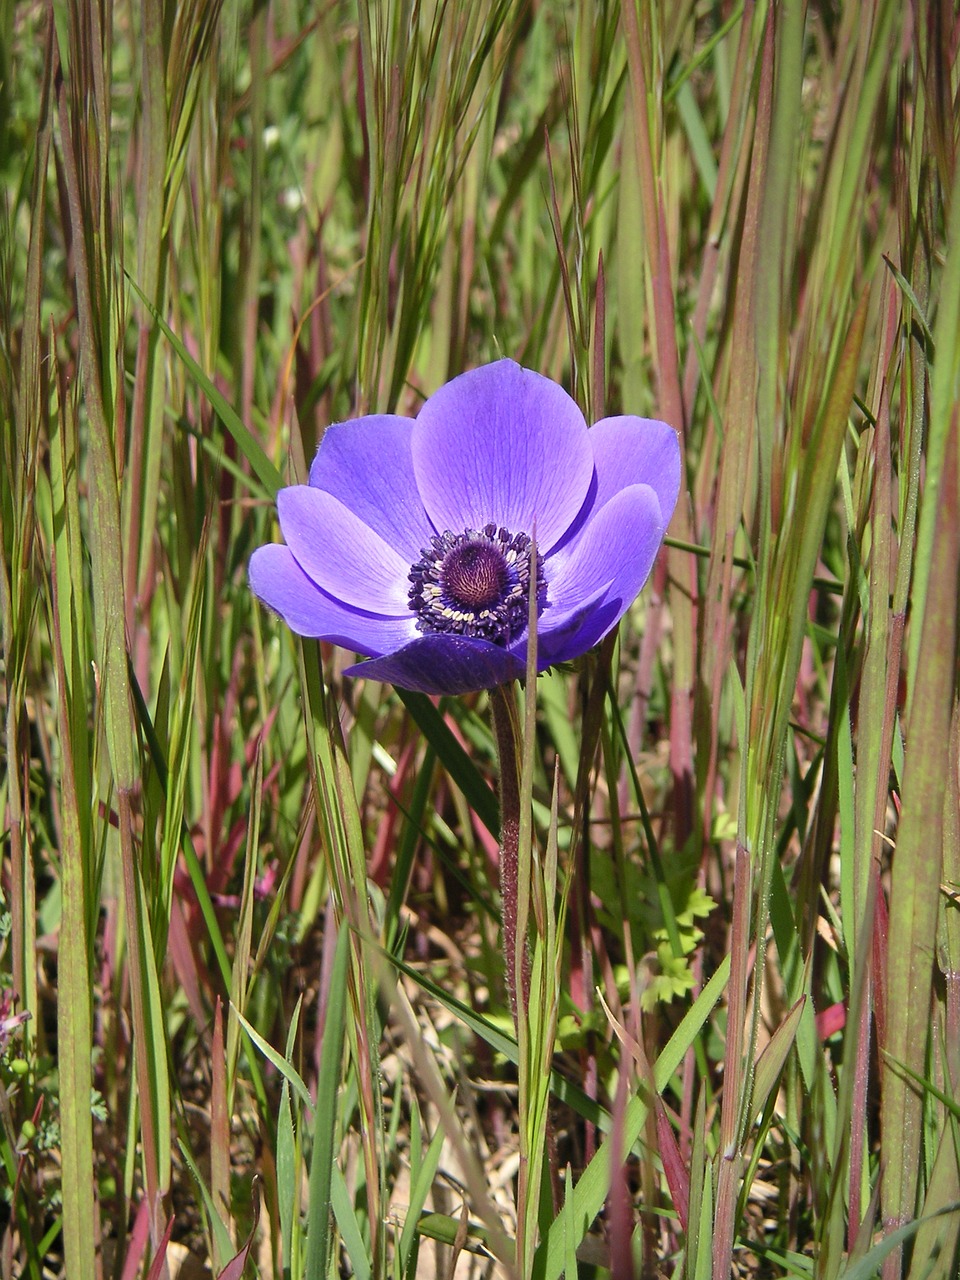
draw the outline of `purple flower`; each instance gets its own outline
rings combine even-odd
[[[505,359],[452,379],[424,403],[416,419],[377,414],[331,426],[324,434],[307,484],[285,488],[277,494],[279,521],[286,543],[256,550],[248,567],[252,590],[298,634],[328,640],[372,659],[346,671],[413,690],[451,694],[492,687],[525,674],[530,579],[535,578],[538,603],[538,670],[585,653],[614,627],[638,594],[650,571],[676,502],[681,471],[677,435],[666,423],[629,416],[606,418],[589,430],[576,403],[554,382]],[[535,531],[537,555],[534,565],[530,540]]]

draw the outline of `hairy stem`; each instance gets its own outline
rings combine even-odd
[[[491,690],[490,697],[499,766],[501,815],[500,850],[500,873],[504,947],[506,960],[506,979],[511,1011],[516,1026],[521,1015],[525,1013],[529,999],[530,979],[530,962],[525,940],[517,941],[519,844],[521,805],[520,792],[519,726],[512,686],[504,685]]]

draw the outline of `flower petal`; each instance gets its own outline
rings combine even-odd
[[[568,618],[558,630],[544,637],[538,659],[541,670],[559,663],[568,662],[583,655],[607,635],[618,623],[629,605],[619,597],[606,597],[589,608],[581,610]]]
[[[494,522],[512,531],[531,533],[534,520],[540,552],[550,551],[575,519],[588,492],[593,470],[593,457],[584,418],[574,401],[557,384],[506,359],[459,376],[438,390],[421,408],[413,432],[413,461],[418,487],[428,514],[439,531],[459,532]]]
[[[622,415],[599,420],[590,430],[589,435],[596,467],[597,487],[593,509],[598,511],[619,491],[630,485],[648,484],[656,492],[661,510],[664,530],[668,527],[678,497],[680,481],[680,454],[678,436],[674,429],[662,421]]]
[[[537,671],[541,673],[558,661],[564,660],[553,655],[572,647],[569,642],[589,623],[590,615],[601,609],[609,609],[607,596],[612,583],[603,583],[591,596],[580,602],[572,612],[564,615],[557,613],[553,619],[553,624],[545,633],[541,625],[548,614],[542,616],[538,625]],[[507,647],[526,666],[528,635],[526,628],[523,634]],[[577,653],[586,651],[581,648]]]
[[[349,508],[326,491],[308,486],[294,486],[280,490],[277,500],[280,525],[286,542],[301,567],[327,593],[343,603],[377,614],[409,616],[407,575],[411,565]]]
[[[459,694],[490,688],[524,675],[524,664],[508,650],[487,641],[455,635],[433,633],[419,636],[392,654],[346,668],[344,674],[392,683],[401,688],[431,694]]]
[[[418,560],[422,549],[436,532],[428,519],[416,485],[411,448],[414,419],[391,415],[371,415],[363,418],[331,425],[325,431],[310,471],[310,485],[333,495],[379,535],[411,564]]]
[[[660,506],[664,531],[669,524],[678,498],[680,479],[680,453],[678,436],[672,427],[661,421],[624,415],[601,420],[590,429],[589,434],[595,467],[588,495],[575,521],[554,551],[569,552],[599,511],[614,495],[630,485],[647,484],[656,492]]]
[[[250,586],[261,601],[281,616],[290,628],[299,635],[327,640],[366,656],[376,656],[400,647],[416,634],[413,617],[402,619],[376,616],[346,607],[324,593],[298,564],[289,548],[278,544],[270,544],[253,552],[248,569]]]
[[[565,661],[584,653],[608,633],[631,604],[649,575],[663,536],[662,518],[658,496],[649,485],[631,485],[613,496],[588,523],[574,543],[551,557],[545,566],[549,606],[540,617],[540,657],[545,662]],[[606,586],[600,602],[587,610],[582,606]],[[571,630],[570,623],[579,616],[581,622]]]

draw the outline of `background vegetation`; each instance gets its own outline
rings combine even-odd
[[[0,952],[0,1276],[227,1275],[631,1275],[955,1277],[960,1226],[960,712],[957,665],[960,550],[960,195],[957,15],[947,0],[829,4],[522,0],[335,2],[4,0],[0,5],[0,503],[3,736]],[[325,424],[366,410],[409,412],[450,375],[504,353],[565,383],[592,418],[622,410],[666,418],[683,433],[686,481],[668,547],[615,644],[538,683],[526,723],[527,857],[536,995],[513,1037],[497,923],[495,756],[485,695],[439,703],[338,677],[349,656],[294,637],[250,597],[244,569],[252,547],[277,537],[272,494],[304,472]]]

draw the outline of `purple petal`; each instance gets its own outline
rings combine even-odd
[[[607,596],[589,607],[578,611],[567,619],[558,630],[544,636],[538,657],[540,671],[557,663],[570,661],[584,654],[608,634],[619,622],[626,608],[620,598]]]
[[[542,659],[554,662],[569,660],[593,646],[612,628],[634,600],[649,575],[664,533],[658,496],[649,485],[632,485],[620,491],[594,515],[575,542],[549,558],[545,566],[549,606],[540,618],[541,650]],[[602,603],[585,611],[582,603],[602,592]],[[579,616],[580,621],[571,631],[569,622]]]
[[[555,656],[558,652],[565,652],[574,636],[589,622],[590,615],[599,609],[607,607],[606,600],[611,585],[608,581],[599,587],[592,595],[580,601],[571,612],[556,611],[552,616],[549,610],[541,615],[538,624],[538,638],[537,668],[540,673],[561,659]],[[509,649],[526,667],[526,659],[528,635],[526,629],[523,634],[510,644]]]
[[[630,485],[645,484],[653,488],[658,497],[664,530],[669,525],[678,497],[680,481],[680,454],[678,436],[674,429],[662,421],[624,415],[604,419],[594,424],[589,433],[596,468],[597,486],[593,510],[599,510],[618,492]]]
[[[346,669],[344,674],[392,683],[401,688],[431,694],[460,694],[489,688],[523,676],[525,668],[523,662],[507,649],[483,640],[454,635],[433,633],[420,636],[393,653]]]
[[[290,628],[299,635],[327,640],[364,655],[376,656],[400,647],[416,634],[413,618],[401,619],[375,616],[345,607],[322,592],[298,564],[289,548],[278,544],[271,544],[254,551],[249,564],[249,581],[252,589],[262,602],[281,616]]]
[[[416,485],[411,450],[413,419],[390,415],[371,415],[363,418],[332,425],[325,431],[310,471],[310,485],[333,495],[393,547],[411,564],[420,558],[421,548],[428,544],[435,532],[427,516]]]
[[[413,460],[418,487],[427,512],[437,529],[457,532],[495,522],[513,532],[532,533],[535,520],[538,545],[543,552],[551,550],[574,520],[586,496],[593,472],[593,456],[584,419],[577,405],[557,384],[506,359],[459,376],[437,391],[421,408],[413,432]]]
[[[601,420],[588,431],[595,462],[595,469],[587,498],[576,519],[555,551],[569,552],[598,512],[614,495],[630,485],[648,484],[658,496],[664,531],[669,524],[677,501],[680,481],[680,453],[677,433],[667,423],[625,415]]]
[[[325,592],[342,602],[373,613],[409,617],[407,574],[411,565],[345,505],[326,491],[306,486],[294,486],[280,490],[277,500],[280,525],[286,542],[300,566]]]

